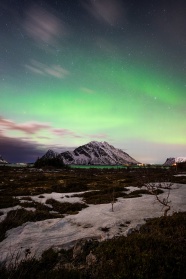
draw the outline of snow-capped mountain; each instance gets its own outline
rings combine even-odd
[[[84,145],[77,148],[73,151],[68,151],[61,153],[56,157],[62,160],[65,165],[71,165],[75,164],[80,165],[108,165],[129,164],[136,164],[140,162],[138,162],[120,149],[115,148],[111,145],[110,145],[106,142],[101,142],[93,141],[89,143]]]
[[[2,156],[0,154],[0,164],[7,164],[8,162],[4,160]]]
[[[174,158],[167,158],[166,162],[162,165],[166,166],[170,166],[175,164],[178,163],[186,162],[186,157],[178,157]]]

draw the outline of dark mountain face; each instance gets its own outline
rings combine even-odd
[[[73,160],[73,157],[71,153],[72,152],[67,151],[65,152],[58,155],[58,156],[62,161],[66,161],[66,160],[70,162],[74,161]]]
[[[58,153],[56,153],[52,150],[48,150],[46,154],[41,158],[46,159],[52,159],[57,157],[58,155]]]
[[[36,166],[34,167],[43,167],[47,166],[48,168],[48,166],[55,167],[62,167],[64,166],[63,162],[58,156],[58,154],[51,150],[48,150],[46,154],[42,157],[37,159],[34,165]]]

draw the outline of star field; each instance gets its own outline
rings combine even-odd
[[[10,161],[33,161],[49,148],[59,151],[79,146],[93,140],[108,142],[116,147],[123,149],[138,161],[146,163],[163,163],[167,157],[185,156],[186,152],[186,51],[186,19],[185,15],[186,5],[184,1],[145,1],[98,0],[54,1],[37,1],[3,0],[0,4],[0,154]]]

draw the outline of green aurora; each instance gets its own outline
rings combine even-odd
[[[169,55],[165,58],[152,40],[145,54],[143,47],[143,37],[139,42],[139,46],[136,46],[136,39],[131,39],[130,48],[121,35],[117,38],[103,35],[104,39],[99,46],[95,39],[89,39],[86,31],[82,36],[84,41],[78,42],[77,36],[58,45],[58,49],[50,49],[50,45],[46,49],[36,44],[20,29],[24,36],[16,41],[4,34],[0,37],[4,38],[6,47],[2,46],[0,50],[8,49],[9,55],[6,66],[2,71],[2,77],[0,81],[0,106],[1,118],[14,123],[9,126],[0,121],[0,131],[4,137],[18,139],[35,143],[42,148],[44,153],[49,146],[60,151],[60,147],[75,147],[93,140],[107,141],[116,147],[122,148],[137,160],[143,162],[156,162],[163,163],[167,156],[184,156],[186,152],[186,120],[185,116],[186,92],[186,83],[184,73],[177,66],[173,68],[174,58]],[[30,123],[39,123],[47,126],[33,132],[27,132],[18,126],[24,127]],[[24,50],[18,49],[21,44]]]

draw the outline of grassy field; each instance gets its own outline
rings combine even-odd
[[[0,224],[0,242],[6,238],[6,233],[9,229],[17,227],[29,221],[34,222],[49,219],[62,218],[67,215],[72,215],[77,213],[91,204],[95,205],[115,202],[120,196],[125,199],[139,197],[144,194],[150,194],[147,190],[141,189],[144,183],[153,182],[161,182],[170,181],[176,183],[186,184],[186,176],[175,176],[175,170],[161,169],[162,168],[150,169],[141,168],[135,169],[72,169],[68,168],[60,169],[46,169],[0,167],[0,218],[2,218]],[[28,259],[29,251],[25,252],[25,259],[20,263],[15,261],[7,266],[1,262],[0,267],[0,278],[106,278],[186,278],[184,263],[186,259],[185,255],[186,247],[186,213],[178,213],[170,217],[163,217],[149,221],[138,232],[134,232],[128,237],[119,237],[99,243],[96,241],[85,241],[82,246],[78,257],[74,257],[73,249],[56,251],[50,249],[42,254],[41,258],[37,259],[33,257]],[[44,204],[33,198],[38,194],[38,199],[42,200],[45,194],[55,193],[54,192],[65,194],[66,201],[62,203],[52,198],[48,198]],[[96,260],[89,263],[86,256],[90,255],[91,250]],[[69,198],[81,198],[81,202],[68,202]],[[129,192],[127,186],[135,186],[134,190]],[[6,208],[10,210],[5,214]]]

